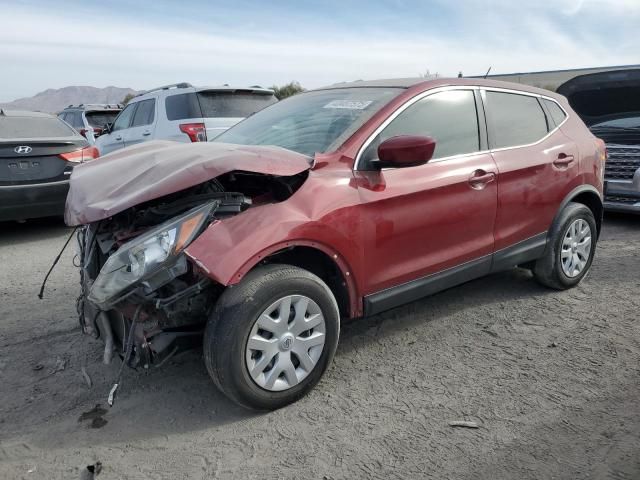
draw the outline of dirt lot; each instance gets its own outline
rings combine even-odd
[[[494,275],[376,317],[345,324],[335,362],[320,385],[305,399],[275,413],[253,414],[234,406],[217,392],[207,376],[199,351],[181,356],[160,370],[128,372],[114,408],[104,406],[119,363],[103,367],[101,344],[80,335],[74,311],[77,280],[69,251],[51,278],[43,301],[36,297],[40,280],[69,231],[54,221],[0,225],[0,479],[78,479],[87,465],[103,462],[99,479],[168,478],[317,478],[556,479],[607,478],[618,480],[640,478],[640,217],[608,217],[591,274],[577,289],[557,293],[538,286],[527,271],[519,270]],[[451,428],[449,421],[470,420],[479,423],[479,429]],[[93,383],[90,389],[80,370],[84,366]]]

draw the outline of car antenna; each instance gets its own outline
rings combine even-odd
[[[486,79],[490,72],[492,68],[492,67],[491,65],[484,76],[484,79]]]

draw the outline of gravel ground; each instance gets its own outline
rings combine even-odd
[[[538,286],[527,271],[517,270],[493,275],[381,315],[345,324],[334,363],[314,392],[293,406],[267,414],[250,413],[228,402],[210,383],[199,351],[182,355],[163,368],[137,372],[128,370],[114,408],[104,406],[119,363],[103,367],[101,343],[80,335],[74,310],[78,279],[68,251],[52,275],[43,301],[36,297],[40,281],[69,231],[53,220],[0,226],[0,479],[79,479],[88,465],[103,463],[99,479],[309,478],[564,479],[640,479],[640,457],[640,217],[609,216],[590,276],[576,289],[558,293]],[[452,428],[449,421],[477,421],[478,429]],[[83,366],[93,383],[90,388],[82,372]]]

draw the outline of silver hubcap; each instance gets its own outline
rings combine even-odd
[[[578,219],[571,224],[566,232],[563,240],[561,256],[562,268],[565,275],[572,278],[578,276],[585,268],[589,259],[592,239],[590,226],[584,219]]]
[[[310,298],[300,295],[290,295],[277,300],[260,315],[253,326],[246,345],[246,361],[249,374],[256,384],[267,390],[280,391],[290,389],[306,378],[314,368],[321,356],[325,341],[325,320],[319,306]]]

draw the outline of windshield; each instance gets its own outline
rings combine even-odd
[[[85,116],[90,126],[103,128],[105,125],[114,121],[120,110],[115,111],[100,111],[86,112]]]
[[[310,156],[316,153],[324,153],[337,147],[369,119],[376,111],[404,90],[400,88],[343,88],[308,92],[291,97],[255,114],[218,136],[214,141],[228,143],[254,145],[272,145],[281,147]]]

